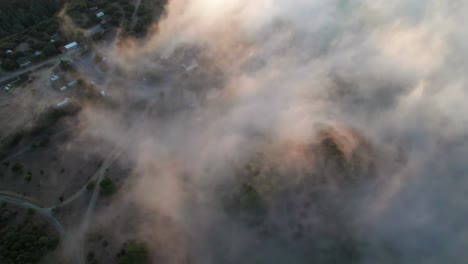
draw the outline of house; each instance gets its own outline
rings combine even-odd
[[[56,104],[57,107],[63,107],[69,104],[70,102],[70,98],[65,98],[65,100]]]
[[[36,56],[40,56],[43,52],[41,51],[37,51],[33,54]]]
[[[67,52],[75,50],[78,48],[78,43],[76,42],[72,42],[64,46],[64,51]]]
[[[98,18],[100,18],[104,17],[105,13],[104,15],[104,12],[100,12],[96,14],[97,19]]]
[[[7,49],[6,51],[6,55],[7,54],[13,53],[13,51],[9,49]]]
[[[50,42],[53,43],[59,43],[63,41],[64,39],[59,33],[55,33],[55,34],[51,36]]]
[[[27,57],[20,57],[20,58],[16,60],[17,64],[21,67],[24,67],[30,64],[31,64],[31,62],[29,58]]]
[[[75,80],[70,82],[66,85],[69,87],[72,87],[76,85],[77,84],[78,84],[77,80]]]

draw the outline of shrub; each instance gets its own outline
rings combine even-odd
[[[12,168],[11,170],[15,173],[20,174],[24,173],[23,172],[23,168],[24,169],[23,165],[22,165],[18,163],[16,163]]]
[[[112,180],[108,177],[105,177],[102,181],[101,179],[100,185],[101,193],[103,193],[105,195],[111,195],[115,193],[116,191],[116,187]]]

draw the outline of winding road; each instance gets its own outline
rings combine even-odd
[[[4,194],[0,194],[0,201],[2,201],[16,205],[22,207],[32,209],[43,216],[45,218],[51,223],[58,232],[62,238],[65,238],[66,233],[65,230],[58,220],[53,216],[51,208],[46,208],[39,206],[41,205],[36,204],[31,201],[11,195]]]

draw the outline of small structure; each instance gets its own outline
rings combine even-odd
[[[41,51],[37,51],[33,54],[36,56],[40,56],[43,52]]]
[[[77,80],[75,80],[70,82],[66,85],[69,87],[72,87],[78,84]]]
[[[100,18],[104,17],[105,13],[104,15],[104,12],[100,12],[96,14],[97,19],[98,18]]]
[[[62,86],[60,89],[61,92],[62,90],[62,92],[68,89],[69,87],[65,85],[66,86]]]
[[[65,100],[61,102],[57,103],[57,105],[55,106],[59,107],[63,107],[69,104],[70,102],[70,98],[65,98]]]
[[[50,42],[52,43],[56,43],[56,42],[58,43],[63,41],[64,40],[62,36],[58,33],[55,33],[55,34],[51,36]]]
[[[69,52],[77,49],[78,47],[78,43],[76,42],[72,42],[64,46],[64,48],[65,52]]]
[[[7,54],[13,53],[13,51],[9,49],[7,49],[6,51],[6,55]]]
[[[59,79],[60,79],[59,76],[58,76],[54,74],[53,76],[52,74],[51,81],[54,82]]]
[[[21,67],[24,67],[30,64],[31,64],[31,62],[29,58],[27,57],[21,57],[17,60],[17,64]]]
[[[199,66],[197,61],[195,60],[193,60],[189,66],[187,66],[184,64],[181,66],[184,68],[186,72],[190,72],[195,69]]]

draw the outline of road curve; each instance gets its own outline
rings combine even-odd
[[[66,233],[63,227],[60,223],[52,214],[52,212],[50,208],[45,208],[38,205],[30,201],[13,196],[2,194],[0,194],[0,201],[4,201],[8,203],[14,204],[21,207],[28,208],[32,209],[40,214],[50,222],[58,232],[62,238],[64,238],[66,234]]]
[[[66,234],[65,230],[58,220],[54,217],[50,208],[45,208],[38,205],[30,201],[13,196],[4,194],[0,194],[0,201],[2,201],[16,205],[21,207],[28,208],[32,209],[43,216],[43,217],[47,219],[49,223],[51,223],[60,235],[62,241],[66,240]],[[73,258],[76,264],[84,264],[76,254]]]

